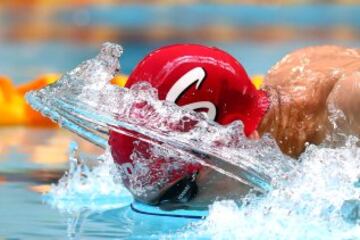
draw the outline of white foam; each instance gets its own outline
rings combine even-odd
[[[98,157],[98,165],[93,167],[89,167],[86,162],[81,159],[77,154],[77,145],[73,142],[70,147],[69,165],[69,169],[59,181],[57,184],[53,184],[50,191],[45,196],[45,200],[51,205],[62,211],[69,212],[78,212],[84,210],[99,211],[126,206],[133,200],[130,194],[122,184],[118,172],[116,165],[114,164],[109,150],[107,149],[104,154]]]
[[[184,232],[163,236],[164,239],[201,239],[205,238],[214,239],[324,239],[360,239],[360,218],[353,222],[347,220],[342,207],[345,201],[351,199],[359,199],[360,193],[360,188],[356,188],[354,184],[358,179],[360,172],[360,149],[356,146],[354,138],[349,138],[346,146],[334,149],[311,145],[306,150],[301,156],[300,172],[296,178],[284,181],[281,187],[270,192],[267,196],[260,198],[253,196],[248,196],[246,205],[240,208],[232,201],[215,202],[211,207],[209,216],[206,220],[190,226]]]

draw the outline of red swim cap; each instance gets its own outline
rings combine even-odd
[[[244,124],[244,132],[248,136],[257,128],[269,105],[269,101],[265,92],[255,88],[241,64],[228,53],[216,48],[192,44],[178,44],[163,47],[150,53],[139,63],[129,77],[126,87],[145,80],[158,90],[160,100],[174,101],[177,105],[199,111],[205,111],[210,119],[222,124],[227,124],[240,119]],[[191,176],[202,167],[197,164],[189,163],[182,160],[176,161],[183,163],[177,168],[165,167],[169,168],[165,173],[160,166],[166,161],[160,157],[149,155],[150,145],[144,142],[140,142],[133,138],[128,137],[115,132],[111,132],[109,142],[114,161],[121,166],[124,183],[135,196],[139,200],[151,203],[157,203],[160,196],[155,195],[165,192],[160,189],[167,189],[187,176]],[[157,189],[154,194],[145,193],[139,194],[131,183],[131,179],[137,167],[131,155],[135,149],[137,153],[142,153],[142,157],[148,159],[148,170],[146,174],[146,181],[143,181],[142,186],[154,192],[154,185]],[[137,181],[142,180],[137,176]]]

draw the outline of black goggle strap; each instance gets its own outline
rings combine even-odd
[[[198,172],[196,172],[191,175],[186,176],[180,180],[166,191],[161,197],[159,201],[160,204],[165,202],[169,203],[185,203],[189,201],[195,197],[198,191],[198,187],[196,183],[196,178],[198,174]]]

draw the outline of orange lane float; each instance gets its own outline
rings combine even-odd
[[[46,74],[31,82],[18,86],[14,86],[9,78],[4,76],[0,76],[0,125],[15,125],[38,126],[56,126],[50,120],[42,116],[38,113],[33,110],[26,102],[24,98],[24,95],[27,91],[32,90],[39,89],[55,81],[60,77],[56,74]]]
[[[57,125],[47,118],[32,109],[25,101],[24,96],[27,91],[39,89],[58,80],[60,76],[59,74],[45,74],[34,80],[18,86],[14,86],[8,77],[0,75],[0,126],[20,125],[27,126],[56,127]],[[111,81],[112,83],[123,87],[127,80],[127,75],[118,75]],[[254,75],[252,80],[257,89],[260,87],[263,81],[263,75]]]

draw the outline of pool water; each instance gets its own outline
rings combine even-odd
[[[90,209],[78,208],[66,201],[50,202],[44,193],[54,188],[50,186],[56,183],[69,168],[69,146],[74,139],[78,143],[81,154],[86,158],[92,158],[101,154],[101,150],[65,130],[56,129],[26,128],[16,127],[12,128],[0,128],[0,239],[185,239],[360,239],[360,221],[348,222],[343,219],[340,210],[344,200],[359,199],[360,193],[353,183],[360,172],[360,149],[351,145],[336,149],[310,146],[307,151],[301,158],[305,164],[301,165],[302,177],[261,200],[255,201],[244,208],[240,208],[232,202],[217,202],[211,206],[209,217],[205,220],[147,216],[132,211],[129,206],[132,200],[128,193],[123,189],[112,189],[120,198],[111,198],[108,203],[105,198],[100,198],[98,203]],[[146,53],[165,44],[179,42],[194,42],[217,46],[227,51],[239,59],[249,74],[263,74],[285,54],[295,49],[311,45],[328,44],[336,44],[351,47],[358,47],[359,6],[340,7],[329,5],[322,5],[298,7],[291,6],[285,7],[284,11],[279,11],[278,7],[268,6],[259,7],[226,5],[222,7],[208,5],[167,9],[150,5],[140,9],[136,6],[94,9],[88,9],[94,21],[107,25],[113,25],[114,29],[149,29],[158,25],[151,24],[156,20],[161,24],[173,19],[171,24],[181,29],[192,29],[195,22],[207,26],[209,22],[222,20],[225,26],[234,24],[236,28],[246,27],[250,29],[257,28],[259,32],[272,30],[272,26],[281,26],[292,31],[295,37],[274,40],[258,39],[254,36],[243,36],[234,40],[220,41],[190,35],[181,39],[172,39],[157,41],[126,39],[117,41],[125,47],[121,63],[123,72],[128,75],[136,64]],[[35,78],[41,74],[51,72],[64,72],[71,69],[82,61],[94,56],[100,48],[100,43],[77,43],[62,39],[34,41],[13,41],[8,39],[1,42],[0,51],[2,58],[7,61],[0,61],[0,73],[10,76],[17,85]],[[300,36],[302,29],[330,29],[345,26],[344,35],[337,38],[332,35],[319,37],[316,32],[311,36]],[[132,11],[142,11],[139,18],[134,21]],[[355,37],[347,36],[347,27],[353,30]],[[67,15],[60,15],[56,21],[69,19]],[[360,211],[355,211],[354,215],[360,215]],[[195,18],[182,17],[191,15]],[[16,22],[10,19],[7,23]],[[263,26],[270,26],[264,30]]]
[[[81,210],[70,212],[57,209],[44,202],[44,192],[48,191],[51,183],[56,183],[68,167],[68,146],[72,139],[76,139],[81,149],[86,149],[86,154],[97,154],[99,150],[64,130],[53,129],[4,128],[0,130],[0,134],[3,139],[0,143],[0,221],[0,239],[62,239],[66,238],[95,239],[109,238],[114,239],[146,239],[150,237],[156,239],[161,235],[176,231],[188,224],[190,220],[179,218],[157,218],[137,213],[131,210],[128,204],[133,200],[127,195],[121,199],[123,207],[99,211]]]
[[[157,217],[135,213],[129,206],[132,200],[129,194],[123,189],[111,189],[119,194],[119,198],[100,198],[95,206],[85,209],[79,199],[71,203],[79,206],[79,209],[60,199],[56,204],[51,204],[43,193],[53,189],[50,185],[57,182],[68,168],[69,147],[75,139],[84,157],[90,158],[101,153],[99,149],[62,129],[2,128],[0,132],[2,139],[0,146],[1,151],[0,158],[0,239],[169,239],[360,239],[359,221],[345,221],[340,211],[343,201],[347,199],[358,198],[360,190],[354,181],[359,175],[360,165],[360,149],[351,143],[338,149],[310,146],[302,156],[302,176],[271,193],[263,199],[257,199],[242,209],[231,201],[216,202],[210,208],[209,217],[205,220],[164,217]],[[99,195],[95,187],[89,192]]]
[[[2,139],[0,147],[0,183],[1,203],[0,208],[1,220],[0,237],[7,239],[39,239],[43,238],[94,239],[112,238],[119,239],[285,239],[359,239],[360,233],[360,189],[357,185],[360,174],[360,150],[357,139],[349,138],[345,145],[334,149],[326,146],[309,146],[301,158],[295,170],[298,176],[279,182],[275,188],[262,198],[250,194],[245,200],[247,204],[241,208],[232,201],[219,201],[210,206],[209,216],[203,220],[199,220],[169,217],[159,217],[137,213],[130,208],[132,198],[122,185],[113,182],[111,176],[106,171],[106,163],[87,170],[70,160],[75,156],[68,150],[74,147],[73,139],[79,144],[80,158],[93,159],[102,154],[102,150],[64,130],[57,129],[25,128],[0,128],[0,135]],[[65,172],[70,173],[59,184],[55,185]]]

